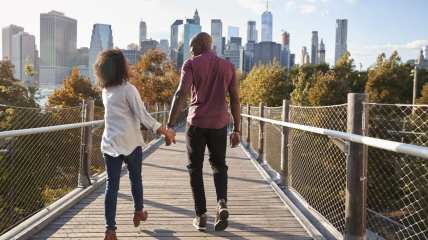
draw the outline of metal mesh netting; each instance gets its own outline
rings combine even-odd
[[[81,135],[81,128],[0,139],[0,235],[18,224],[43,208],[57,200],[77,187],[79,170]],[[13,107],[0,105],[0,131],[16,130],[75,123],[81,122],[81,107],[65,108],[27,108]],[[105,172],[105,166],[100,147],[102,135],[104,129],[103,126],[92,128],[92,146],[90,154],[90,176]],[[104,116],[104,108],[95,106],[94,113],[94,120],[102,120]],[[149,142],[158,137],[150,131],[143,130],[143,135],[145,142]],[[152,114],[159,122],[166,123],[167,112]],[[185,119],[186,112],[181,115],[179,121]]]
[[[259,121],[251,120],[251,124],[250,131],[251,129],[250,138],[251,138],[250,141],[252,149],[253,149],[256,151],[258,151],[259,143],[258,145],[259,137]],[[259,116],[260,114],[260,108],[258,107],[251,107],[251,115],[255,116]]]
[[[326,136],[293,129],[289,134],[289,186],[297,191],[310,205],[330,222],[339,232],[344,232],[345,226],[345,198],[346,176],[346,155]],[[305,125],[341,131],[346,131],[347,109],[347,104],[324,107],[308,107],[290,106],[290,122]]]
[[[264,147],[265,153],[265,159],[270,166],[276,171],[281,172],[281,147],[282,127],[278,126],[267,123],[263,126],[265,127],[265,143]],[[282,107],[265,107],[265,117],[269,119],[278,120],[282,120]]]
[[[368,229],[386,239],[428,239],[428,160],[369,147],[368,172]],[[428,147],[428,106],[395,105],[381,104],[365,104],[368,109],[369,127],[368,136]]]
[[[69,130],[0,139],[0,234],[35,213],[42,208],[58,199],[76,187],[79,169],[80,129]],[[41,109],[0,106],[0,131],[49,126],[79,122],[81,118],[81,108],[47,108]]]

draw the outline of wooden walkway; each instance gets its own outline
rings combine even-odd
[[[209,220],[209,227],[207,232],[200,232],[195,230],[192,225],[192,220],[194,216],[193,203],[186,166],[186,156],[183,132],[177,135],[177,145],[170,147],[162,146],[151,155],[144,160],[143,176],[145,207],[149,212],[149,220],[138,228],[134,228],[132,221],[133,207],[129,181],[125,171],[122,176],[118,201],[117,218],[118,228],[117,233],[119,239],[254,239],[283,239],[304,240],[309,239],[308,234],[287,208],[260,174],[252,163],[240,148],[228,149],[229,181],[229,208],[231,215],[229,219],[229,228],[222,232],[214,232],[212,224],[214,219],[216,206],[215,193],[211,171],[207,160],[205,161],[204,174]],[[100,188],[72,208],[36,235],[32,239],[102,239],[104,234],[104,221],[103,210],[104,186]]]

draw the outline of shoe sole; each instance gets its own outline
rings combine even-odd
[[[145,218],[137,220],[133,220],[134,224],[134,227],[139,227],[141,223],[142,222],[146,221],[148,218],[148,212],[146,211],[144,211],[145,215]]]
[[[206,227],[202,227],[198,225],[194,224],[192,225],[199,231],[206,231],[207,228]]]
[[[214,229],[216,231],[221,231],[225,230],[228,226],[228,221],[229,213],[227,209],[224,209],[219,212],[219,214],[218,219],[215,224]]]

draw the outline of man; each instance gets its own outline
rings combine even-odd
[[[202,170],[206,146],[209,152],[209,161],[213,171],[218,205],[214,226],[216,231],[221,231],[227,228],[229,213],[227,207],[227,184],[228,178],[227,173],[228,167],[225,160],[227,141],[227,126],[230,120],[226,99],[228,93],[230,98],[230,107],[234,122],[234,128],[230,138],[232,147],[236,147],[240,141],[240,118],[239,85],[233,65],[228,61],[218,57],[211,51],[212,39],[209,34],[202,32],[192,39],[190,46],[192,57],[185,62],[182,68],[180,83],[174,97],[168,122],[168,128],[173,128],[184,105],[187,95],[191,90],[191,98],[187,122],[186,139],[188,158],[188,168],[195,207],[196,215],[193,221],[195,228],[202,231],[206,229],[207,219],[206,210],[206,203]]]

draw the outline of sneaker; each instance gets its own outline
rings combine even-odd
[[[148,213],[147,211],[139,210],[141,211],[136,211],[134,214],[133,220],[135,228],[139,226],[141,221],[146,221],[148,217]]]
[[[105,236],[104,240],[117,240],[117,238],[115,230],[106,230],[105,235]]]
[[[203,215],[197,216],[193,219],[193,225],[196,229],[200,231],[204,231],[206,230],[207,220],[207,215],[205,214],[201,214]]]
[[[218,204],[216,217],[215,219],[214,230],[217,231],[221,231],[225,230],[228,226],[228,220],[229,214],[226,202],[223,198],[222,200],[219,200]]]

